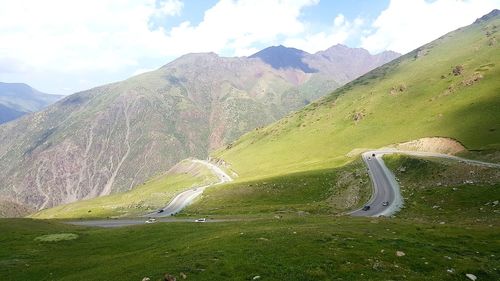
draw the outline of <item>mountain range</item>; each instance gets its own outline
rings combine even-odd
[[[274,203],[281,201],[291,205],[289,196],[294,193],[298,202],[307,202],[307,209],[318,203],[329,209],[341,206],[345,210],[366,202],[369,188],[366,181],[361,180],[362,171],[357,171],[349,184],[348,176],[342,173],[337,180],[325,179],[327,171],[334,169],[351,169],[353,165],[361,165],[359,154],[365,151],[385,147],[407,150],[420,150],[454,154],[496,162],[500,161],[500,137],[498,125],[500,102],[497,94],[500,90],[499,70],[495,63],[500,61],[498,46],[495,37],[500,20],[496,10],[472,24],[449,33],[364,75],[327,95],[267,126],[256,128],[222,148],[210,153],[213,161],[221,165],[239,179],[237,183],[212,188],[186,213],[213,214],[248,214],[263,206],[267,210],[283,210]],[[95,216],[94,211],[114,216],[136,212],[148,206],[142,198],[149,196],[146,192],[132,204],[113,195],[69,204],[39,212],[34,217],[47,218],[78,218]],[[323,190],[320,197],[311,202],[307,188],[317,188],[327,183],[336,183],[336,190],[333,197],[331,189]],[[310,173],[319,182],[312,186],[306,186],[301,182]],[[279,59],[280,64],[274,67],[288,67],[305,68],[296,60],[291,60],[287,66]],[[464,175],[452,176],[455,182],[463,183],[470,171]],[[425,174],[412,174],[416,185]],[[275,187],[276,182],[286,183],[280,187]],[[282,199],[276,192],[286,194]],[[169,191],[169,187],[165,185],[163,191]],[[129,198],[126,192],[119,195]],[[138,193],[142,186],[132,191]],[[302,53],[292,49],[293,54]],[[350,190],[339,191],[348,186]],[[494,182],[495,176],[488,179]],[[432,180],[440,181],[439,177]],[[156,208],[162,207],[161,202]]]
[[[364,73],[397,57],[398,53],[388,52],[373,56],[363,49],[351,49],[339,44],[325,51],[312,54],[281,46],[268,48],[250,57],[228,58],[211,53],[189,54],[181,57],[157,70],[139,75],[123,81],[106,85],[71,95],[44,110],[0,126],[0,180],[3,184],[0,188],[0,198],[16,206],[28,206],[38,209],[127,190],[166,170],[182,159],[189,157],[206,158],[210,152],[235,140],[247,131],[266,125],[326,94]],[[3,208],[9,208],[9,203],[3,203]]]
[[[350,82],[328,95],[268,126],[247,133],[225,149],[217,151],[212,156],[223,160],[243,178],[252,178],[287,174],[296,171],[312,170],[344,165],[366,150],[432,137],[445,137],[457,141],[471,151],[479,152],[493,162],[500,162],[500,97],[500,50],[497,39],[500,22],[500,10],[495,10],[470,25],[448,33]],[[440,145],[439,142],[426,148]]]
[[[59,100],[64,97],[59,95],[54,95],[43,93],[23,83],[6,83],[0,82],[0,124],[13,120],[27,113],[38,111]]]

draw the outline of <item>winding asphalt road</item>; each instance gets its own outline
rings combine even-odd
[[[202,194],[206,188],[216,185],[221,184],[232,181],[232,179],[230,176],[217,166],[207,161],[203,160],[193,160],[193,162],[199,163],[204,165],[212,171],[216,175],[219,180],[219,182],[215,184],[211,184],[203,186],[193,188],[180,193],[171,200],[168,205],[163,208],[152,213],[147,214],[143,217],[157,218],[162,217],[166,217],[171,216],[179,212],[184,208],[193,202],[193,200]]]
[[[500,168],[500,164],[491,163],[467,159],[455,156],[444,154],[428,152],[404,151],[391,149],[381,150],[369,151],[362,154],[362,157],[368,168],[369,175],[372,181],[372,186],[373,190],[371,198],[365,205],[371,207],[367,210],[359,209],[349,213],[354,216],[376,217],[379,216],[391,216],[400,210],[403,205],[403,199],[401,195],[399,185],[395,178],[394,174],[388,169],[381,157],[386,154],[403,154],[420,157],[433,157],[454,160],[474,165],[486,166],[494,168]],[[383,202],[388,202],[387,206],[383,206]]]
[[[193,200],[203,193],[206,188],[216,185],[232,181],[233,180],[230,176],[217,166],[205,160],[193,160],[193,162],[199,163],[204,165],[211,170],[214,175],[216,175],[219,181],[216,183],[192,188],[182,192],[177,195],[171,200],[167,206],[154,212],[145,215],[142,217],[155,218],[160,222],[193,222],[193,219],[183,219],[171,218],[170,216],[179,212],[184,208],[193,202]],[[66,223],[77,225],[86,226],[109,227],[118,227],[141,224],[145,223],[144,218],[138,218],[134,219],[112,219],[92,220],[70,221]],[[214,222],[229,221],[226,219],[224,220],[207,220],[207,222]]]
[[[367,166],[369,175],[371,179],[373,192],[371,198],[364,206],[370,206],[370,209],[365,211],[361,209],[356,210],[350,213],[353,216],[389,216],[399,211],[403,204],[403,200],[401,195],[399,186],[392,172],[388,170],[383,161],[382,156],[387,153],[379,151],[370,151],[362,154],[363,160]],[[389,206],[383,206],[383,202],[388,202]]]
[[[145,224],[145,218],[133,218],[131,219],[112,219],[92,220],[70,221],[66,223],[75,225],[84,226],[100,227],[111,228],[121,227],[135,225],[141,225]],[[159,218],[155,221],[160,222],[195,222],[195,220],[188,218]],[[235,221],[235,219],[209,219],[204,223],[226,222],[231,221]]]
[[[389,170],[382,159],[383,155],[390,154],[403,154],[420,157],[433,157],[454,160],[469,164],[500,168],[500,164],[489,163],[475,160],[471,160],[451,155],[427,152],[404,151],[393,149],[388,149],[384,150],[379,150],[369,151],[362,154],[362,158],[367,166],[370,178],[371,178],[373,191],[370,199],[365,205],[371,207],[365,211],[362,208],[348,213],[354,216],[374,217],[383,216],[391,216],[400,210],[403,205],[403,199],[401,195],[399,185],[395,178],[394,174]],[[161,209],[143,216],[150,218],[158,218],[158,221],[165,222],[193,222],[193,219],[183,219],[171,218],[170,216],[179,212],[184,208],[193,202],[193,200],[202,194],[206,188],[216,185],[232,181],[232,178],[221,169],[215,165],[207,161],[201,160],[192,160],[195,162],[200,163],[208,167],[219,179],[218,183],[192,188],[180,193],[171,200],[168,205]],[[144,218],[136,218],[138,219],[112,220],[104,220],[72,221],[67,223],[78,225],[106,227],[118,227],[137,224],[144,224]],[[210,220],[210,222],[227,221],[225,220]],[[384,206],[383,202],[388,202],[388,206]]]

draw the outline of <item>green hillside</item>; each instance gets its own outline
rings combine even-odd
[[[222,216],[261,216],[295,214],[337,214],[361,207],[369,198],[371,194],[371,184],[365,167],[361,159],[348,165],[337,168],[293,173],[285,175],[248,181],[238,181],[233,183],[212,187],[204,192],[201,200],[183,210],[183,215],[190,216],[196,215],[201,216],[207,215]]]
[[[497,40],[500,18],[496,15],[450,33],[371,72],[337,90],[325,98],[321,99],[267,127],[253,130],[223,150],[217,151],[214,156],[225,159],[243,178],[249,178],[288,173],[294,171],[339,166],[351,160],[345,155],[355,148],[375,148],[394,143],[432,136],[442,136],[457,139],[470,150],[497,151],[500,147],[500,46]]]

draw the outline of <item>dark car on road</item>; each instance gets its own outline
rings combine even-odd
[[[370,206],[368,205],[364,206],[362,209],[363,211],[367,211],[370,210]]]
[[[165,211],[162,209],[157,212],[159,213],[163,213]]]

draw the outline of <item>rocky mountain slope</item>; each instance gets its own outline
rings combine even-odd
[[[232,141],[251,129],[271,123],[293,110],[299,109],[310,101],[326,94],[360,73],[349,68],[336,70],[339,74],[335,76],[328,73],[307,73],[299,68],[274,68],[259,58],[224,58],[211,53],[185,55],[157,70],[134,77],[124,81],[95,88],[69,96],[45,110],[0,127],[0,196],[4,201],[19,205],[26,205],[39,209],[130,189],[159,173],[165,171],[180,160],[189,157],[205,158],[210,151]],[[373,67],[392,58],[387,57],[385,61],[369,62]]]
[[[400,56],[398,53],[391,51],[386,51],[372,56],[367,50],[360,48],[350,48],[342,44],[338,44],[331,47],[326,50],[311,54],[301,50],[293,48],[288,48],[281,45],[277,46],[269,47],[254,54],[248,58],[259,58],[276,69],[299,69],[306,73],[314,73],[328,77],[342,84],[344,84],[379,66]]]
[[[291,172],[340,166],[348,162],[363,150],[429,137],[441,136],[457,140],[469,150],[480,151],[483,157],[488,156],[491,161],[499,161],[500,157],[500,66],[500,50],[498,39],[500,24],[500,16],[497,9],[472,24],[449,33],[349,83],[325,97],[267,127],[250,132],[213,156],[224,159],[241,177],[250,178],[286,174]]]
[[[4,83],[0,82],[0,124],[13,120],[27,113],[37,111],[42,109],[49,105],[54,103],[62,98],[64,96],[45,94],[25,84],[19,83]]]

